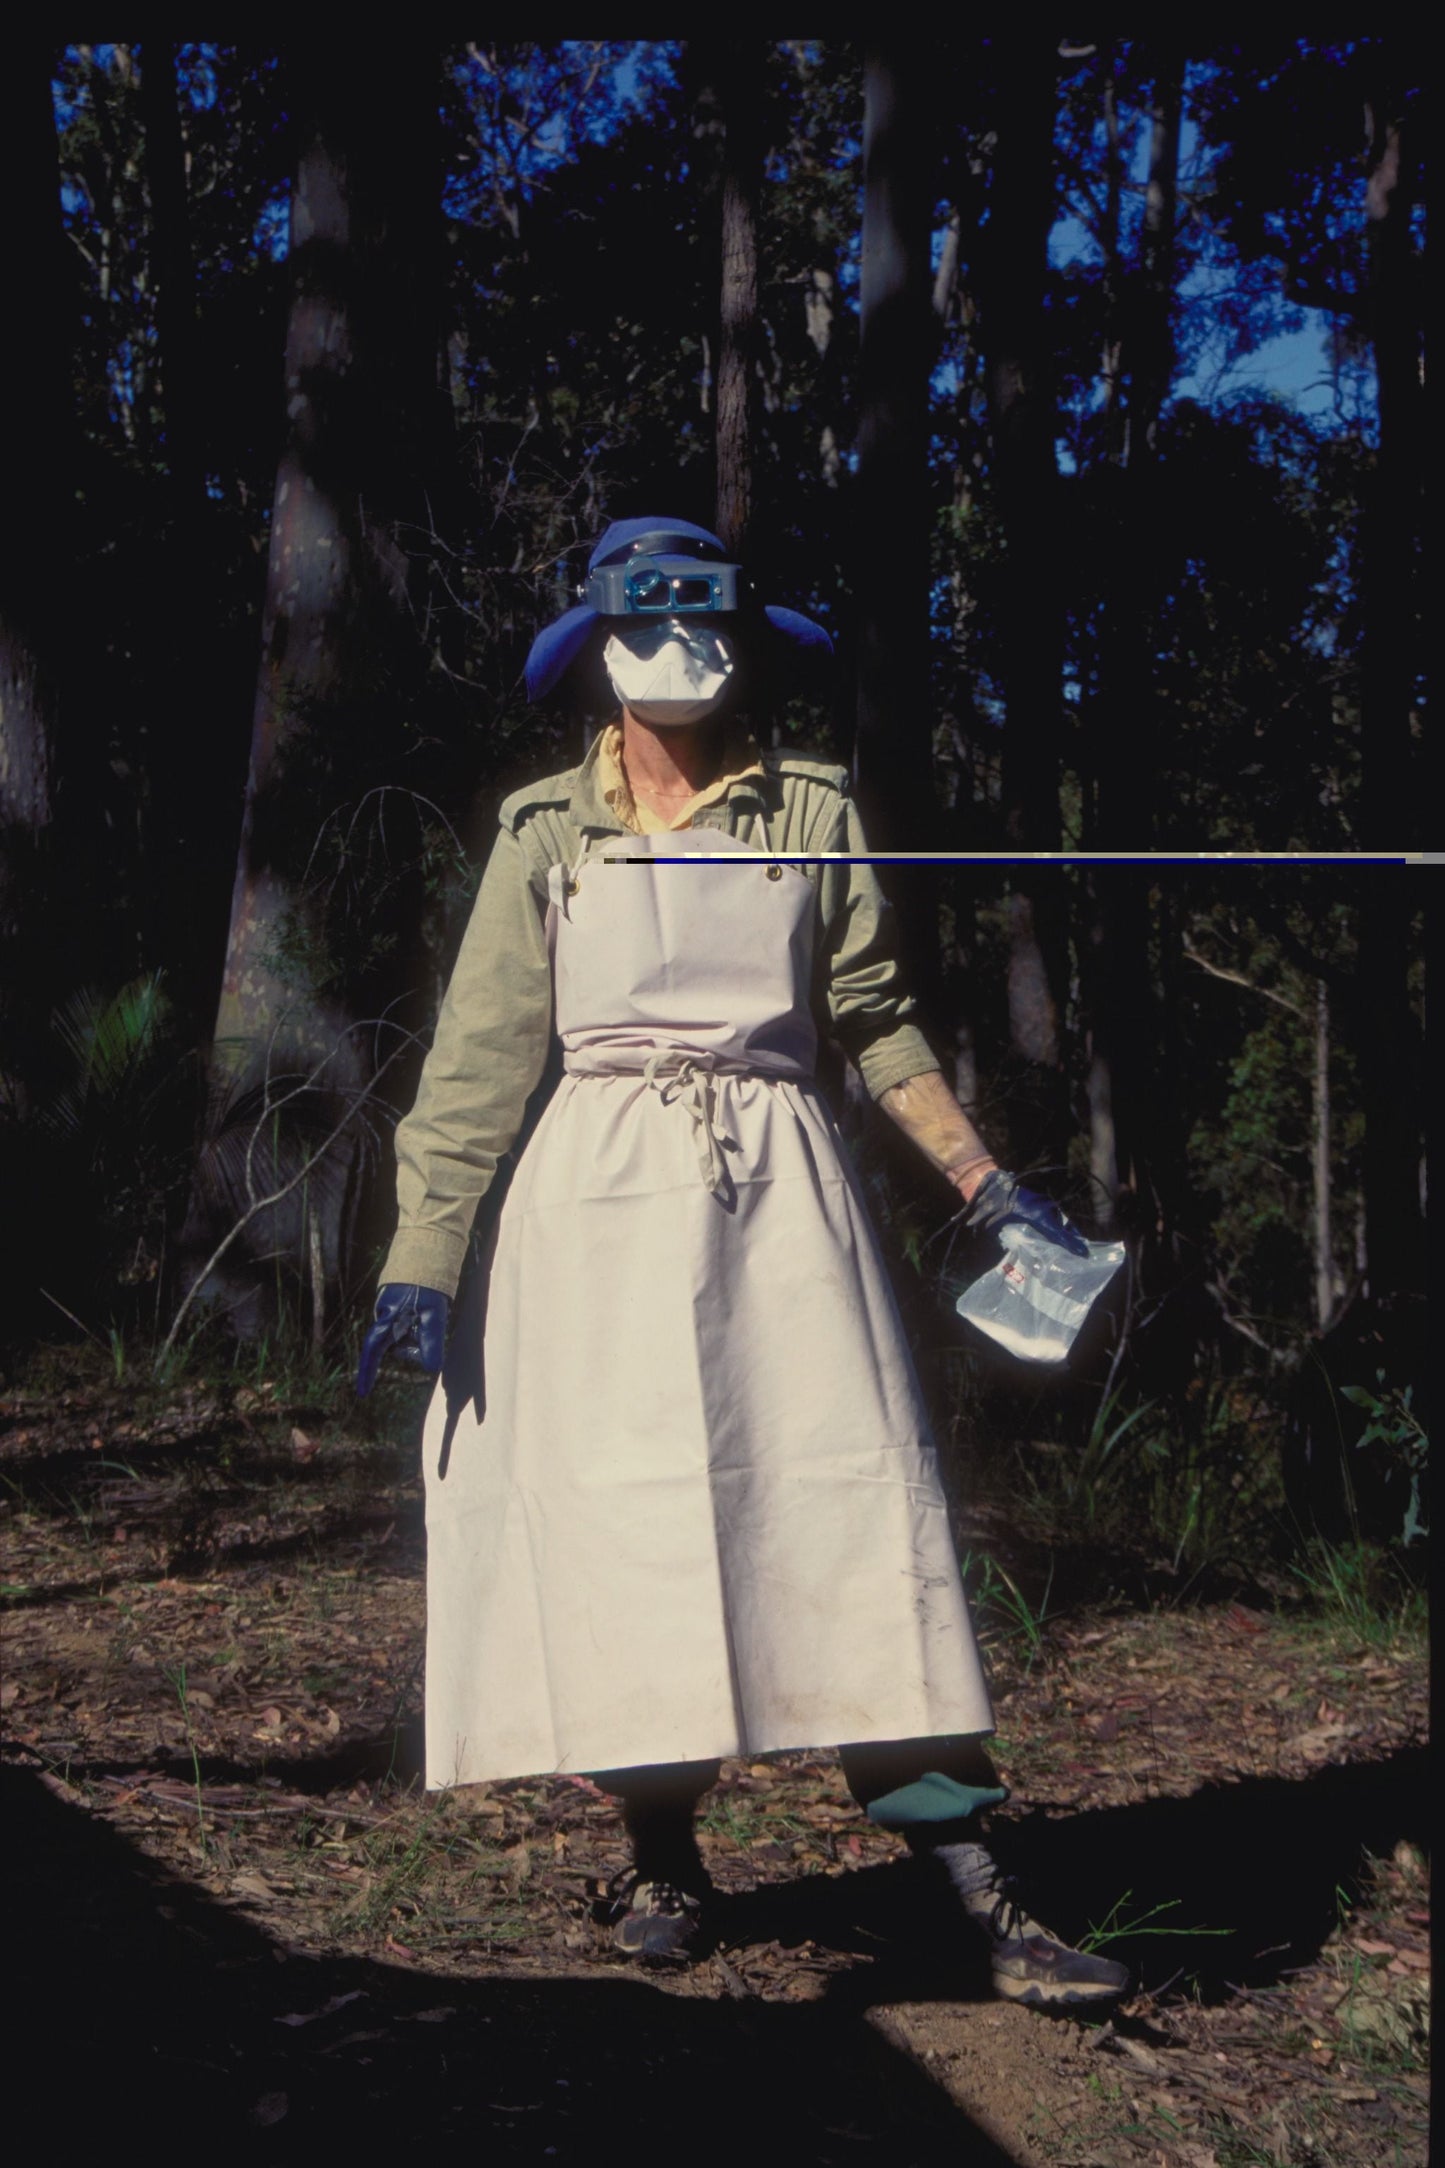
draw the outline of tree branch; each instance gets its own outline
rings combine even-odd
[[[1256,993],[1280,1006],[1297,1017],[1304,1018],[1305,1012],[1299,1005],[1280,994],[1260,985],[1241,974],[1215,964],[1199,953],[1185,946],[1182,950],[1183,956],[1213,977]]]
[[[317,1088],[317,1080],[351,1031],[368,1030],[385,1020],[367,1019],[348,1026],[302,1080],[272,1099],[269,1074],[265,1082],[264,1103],[252,1127],[244,1158],[247,1207],[217,1245],[192,1282],[178,1308],[170,1328],[156,1356],[154,1368],[159,1373],[174,1346],[184,1320],[208,1278],[247,1227],[262,1212],[280,1203],[312,1173],[363,1107],[373,1097],[387,1069],[416,1038],[415,1033],[399,1031],[398,1044],[381,1061],[372,1077],[356,1092],[348,1095],[344,1109],[324,1138],[304,1155],[290,1176],[266,1195],[257,1197],[254,1186],[254,1154],[263,1132],[287,1103]]]

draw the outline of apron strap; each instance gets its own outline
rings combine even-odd
[[[643,1070],[644,1085],[659,1092],[664,1104],[681,1104],[693,1120],[700,1171],[706,1187],[714,1196],[726,1189],[729,1179],[723,1149],[739,1150],[738,1141],[716,1128],[716,1078],[707,1057],[679,1057],[673,1049],[660,1049],[649,1058]]]

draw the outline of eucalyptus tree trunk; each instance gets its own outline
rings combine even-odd
[[[1090,1207],[1102,1229],[1159,1227],[1160,1211],[1156,1165],[1158,1012],[1149,953],[1153,913],[1147,868],[1127,865],[1092,867],[1080,903],[1079,951],[1081,988],[1086,1021],[1086,1085],[1090,1122]]]
[[[1112,280],[1113,321],[1106,332],[1105,381],[1112,469],[1100,477],[1106,509],[1105,578],[1099,683],[1091,711],[1094,721],[1094,765],[1099,781],[1095,836],[1096,847],[1131,851],[1154,847],[1156,794],[1154,754],[1159,732],[1152,661],[1163,595],[1160,585],[1156,454],[1159,422],[1174,370],[1173,312],[1176,252],[1177,193],[1184,73],[1183,49],[1172,44],[1157,48],[1151,111],[1150,156],[1137,264],[1127,274],[1116,258]],[[1112,87],[1106,85],[1106,119]]]
[[[1332,1228],[1330,1049],[1330,1012],[1327,982],[1319,978],[1315,986],[1311,1156],[1312,1176],[1312,1252],[1315,1314],[1317,1327],[1324,1332],[1332,1318],[1336,1294]]]
[[[1410,228],[1415,191],[1415,156],[1397,87],[1385,79],[1371,84],[1367,117],[1371,132],[1367,186],[1368,318],[1375,358],[1379,421],[1378,454],[1366,504],[1363,569],[1363,766],[1359,842],[1365,848],[1435,847],[1438,809],[1415,800],[1410,773],[1410,744],[1418,649],[1415,592],[1425,459],[1419,286]]]
[[[1422,1286],[1425,1260],[1420,1171],[1424,1111],[1423,1049],[1410,1005],[1408,987],[1416,887],[1407,868],[1373,867],[1360,883],[1358,947],[1357,1058],[1364,1118],[1362,1161],[1368,1292],[1375,1303]]]
[[[932,122],[926,51],[914,34],[867,45],[864,58],[863,217],[860,290],[859,409],[853,555],[857,670],[855,766],[860,802],[877,848],[917,851],[939,846],[943,816],[934,785],[929,651],[930,509],[928,483],[929,378],[935,343],[931,272]],[[941,968],[937,881],[923,868],[893,884],[904,947],[926,1013],[936,1014]]]
[[[225,890],[217,878],[215,809],[219,776],[232,780],[244,746],[245,706],[227,684],[215,684],[221,653],[218,602],[225,578],[213,541],[213,509],[206,493],[205,382],[193,256],[186,153],[175,47],[152,37],[139,48],[139,101],[145,136],[144,167],[150,214],[150,276],[154,292],[165,476],[165,531],[158,555],[157,592],[165,596],[165,628],[157,642],[141,842],[149,877],[138,895],[147,952],[166,958],[170,983],[201,1016],[213,992],[219,943],[224,934]],[[196,702],[206,686],[210,728],[196,729]]]
[[[165,41],[149,40],[140,47],[139,94],[145,133],[145,176],[151,216],[151,270],[154,284],[166,463],[176,519],[200,508],[204,495],[197,314],[184,142],[175,48]]]
[[[1057,37],[1027,25],[998,39],[997,138],[991,178],[982,281],[983,339],[995,492],[1002,520],[1006,558],[1001,603],[1002,673],[1005,708],[1003,766],[1004,813],[1007,842],[1029,850],[1054,850],[1059,846],[1063,629],[1061,591],[1054,545],[1059,513],[1055,448],[1056,394],[1051,375],[1044,310],[1048,244],[1055,204],[1052,164],[1056,101]]]
[[[4,517],[0,524],[0,1087],[19,1101],[31,1066],[32,1035],[69,976],[65,929],[75,921],[59,888],[65,864],[56,847],[64,804],[58,736],[62,711],[62,658],[74,633],[65,623],[76,604],[68,582],[75,439],[71,386],[72,357],[64,334],[73,317],[64,254],[57,147],[50,83],[53,52],[48,40],[23,31],[11,36],[0,95],[0,167],[7,206],[7,266],[12,293],[24,297],[24,321],[13,320],[6,346]]]
[[[929,653],[928,379],[933,346],[930,228],[932,191],[926,61],[915,35],[868,46],[864,66],[864,195],[860,293],[860,402],[856,486],[855,606],[858,660],[856,773],[880,837],[896,848],[922,849],[934,840]]]
[[[271,520],[260,662],[225,966],[215,1025],[216,1072],[229,1083],[230,1121],[255,1122],[280,1089],[298,1089],[273,1141],[268,1121],[263,1182],[275,1187],[306,1160],[310,1144],[356,1107],[276,1224],[262,1217],[257,1234],[309,1278],[312,1316],[323,1301],[322,1284],[344,1272],[362,1154],[361,1110],[375,1068],[376,1042],[354,1011],[355,988],[326,986],[325,934],[316,917],[313,870],[327,817],[356,784],[365,746],[382,759],[423,664],[399,524],[424,518],[427,445],[438,393],[436,61],[421,45],[342,40],[293,52],[298,146],[290,215],[290,294],[284,363],[286,423]],[[242,1205],[224,1179],[239,1147],[213,1132],[198,1175],[186,1248],[202,1258],[219,1219]],[[320,1220],[320,1245],[295,1215]],[[289,1146],[284,1131],[299,1122],[306,1137]],[[248,1328],[256,1303],[233,1314]]]
[[[1005,842],[1026,851],[1057,851],[1061,840],[1063,613],[1055,540],[1059,513],[1055,442],[1056,404],[1045,319],[1048,239],[1054,217],[1053,148],[1058,36],[1025,23],[997,38],[996,139],[981,257],[980,299],[993,483],[1004,535],[1000,624],[1000,667],[1005,707],[1002,766]],[[1008,911],[1008,1006],[1014,1073],[1010,1150],[1020,1166],[1058,1166],[1066,1153],[1069,1121],[1063,1035],[1067,974],[1066,898],[1059,868],[1022,868],[1012,880]]]
[[[721,281],[716,398],[717,531],[727,549],[741,558],[748,551],[757,439],[759,334],[757,221],[763,157],[761,103],[762,49],[743,39],[719,48],[717,76],[723,123],[721,194]]]
[[[1089,816],[1089,839],[1094,848],[1147,850],[1154,844],[1156,788],[1152,756],[1157,729],[1151,656],[1161,596],[1157,577],[1156,460],[1158,423],[1173,371],[1172,314],[1184,63],[1182,49],[1175,45],[1157,51],[1147,184],[1138,263],[1126,269],[1120,244],[1119,221],[1123,175],[1112,51],[1107,53],[1103,98],[1106,144],[1104,396],[1106,464],[1097,479],[1102,508],[1102,625],[1096,678],[1088,704],[1095,793]],[[1121,871],[1089,885],[1082,949],[1085,999],[1089,1017],[1088,1093],[1091,1113],[1091,1189],[1102,1225],[1113,1226],[1121,1187],[1134,1197],[1128,1218],[1161,1223],[1160,1168],[1178,1157],[1160,1130],[1161,1106],[1151,1081],[1156,1051],[1140,1005],[1149,982],[1148,919],[1135,883]]]

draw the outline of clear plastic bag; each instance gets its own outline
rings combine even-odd
[[[1022,1224],[1005,1224],[998,1236],[1005,1253],[999,1264],[970,1285],[954,1304],[961,1316],[1018,1358],[1055,1364],[1064,1361],[1093,1303],[1126,1259],[1122,1242],[1089,1242],[1089,1257],[1081,1259]]]

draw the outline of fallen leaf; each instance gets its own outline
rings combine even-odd
[[[320,1450],[320,1440],[311,1438],[299,1428],[293,1427],[290,1434],[290,1445],[293,1458],[299,1463],[304,1464],[310,1462]]]
[[[231,1888],[234,1893],[251,1897],[263,1902],[275,1902],[278,1893],[263,1876],[252,1870],[245,1870],[232,1878]]]
[[[416,1954],[414,1950],[399,1942],[389,1934],[385,1937],[384,1948],[394,1954],[399,1955],[409,1960],[414,1959]]]
[[[1296,1735],[1286,1742],[1289,1751],[1310,1756],[1326,1753],[1346,1737],[1349,1729],[1342,1721],[1337,1720],[1316,1727]]]
[[[251,2112],[251,2121],[263,2127],[273,2125],[285,2118],[289,2111],[289,2098],[285,2092],[269,2092],[259,2097]]]

